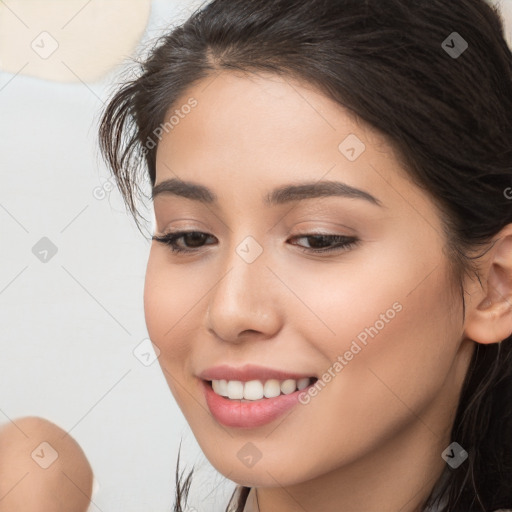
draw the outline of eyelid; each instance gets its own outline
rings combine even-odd
[[[347,236],[356,236],[356,230],[348,225],[337,222],[322,220],[316,218],[311,219],[304,219],[299,222],[294,224],[292,230],[300,230],[300,233],[316,234],[323,235],[321,234],[332,235],[337,234]],[[341,231],[339,234],[332,231]]]

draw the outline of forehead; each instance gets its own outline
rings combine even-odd
[[[384,136],[310,85],[287,78],[268,74],[247,74],[220,72],[196,83],[182,94],[165,115],[165,120],[172,119],[172,128],[163,131],[157,150],[156,172],[156,184],[170,178],[179,178],[203,184],[221,192],[220,196],[242,190],[263,196],[263,193],[282,184],[297,181],[329,179],[342,181],[348,185],[366,190],[386,203],[386,196],[394,195],[396,200],[402,194],[416,196],[419,191],[412,190],[408,176],[398,163],[393,150]],[[351,145],[356,151],[355,159],[345,152]],[[411,196],[411,202],[419,198]]]
[[[221,72],[197,83],[186,91],[167,112],[166,119],[171,118],[173,114],[181,114],[179,121],[161,142],[159,146],[171,146],[176,157],[182,152],[180,147],[192,134],[194,146],[199,150],[214,149],[219,158],[222,151],[227,151],[234,157],[240,154],[256,156],[265,153],[271,157],[285,149],[298,157],[305,154],[308,147],[321,144],[337,155],[339,144],[345,135],[355,131],[366,138],[370,128],[361,124],[340,105],[314,90],[312,86],[271,74],[246,74]],[[187,107],[192,98],[198,103],[192,110]]]
[[[157,161],[162,153],[167,158],[172,155],[174,161],[188,160],[215,153],[216,160],[223,159],[231,162],[240,157],[249,157],[253,159],[279,162],[286,154],[288,162],[307,158],[322,148],[323,155],[338,158],[340,154],[338,146],[352,132],[370,144],[386,145],[384,140],[367,125],[360,122],[343,107],[320,93],[311,86],[291,79],[270,74],[243,74],[224,71],[201,80],[185,91],[166,113],[165,121],[173,120],[164,131],[158,146]]]

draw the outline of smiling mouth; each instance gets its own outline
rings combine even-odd
[[[244,382],[235,380],[231,381],[223,380],[206,380],[204,381],[213,391],[217,395],[229,401],[248,402],[252,402],[263,401],[283,395],[291,394],[304,389],[315,384],[318,378],[314,377],[305,377],[297,380],[293,379],[279,380],[275,379],[259,380],[253,380]]]

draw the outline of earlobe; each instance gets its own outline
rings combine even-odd
[[[492,248],[484,256],[480,266],[482,286],[478,283],[473,283],[474,287],[471,294],[472,299],[466,318],[464,335],[478,343],[485,344],[499,343],[509,337],[512,333],[512,224],[508,224],[493,240]]]

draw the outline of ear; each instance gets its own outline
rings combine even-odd
[[[477,281],[471,283],[471,291],[468,291],[470,298],[466,307],[465,337],[482,344],[489,344],[501,342],[512,334],[512,224],[508,224],[493,238],[491,248],[485,255],[480,258],[480,278],[482,285]]]

